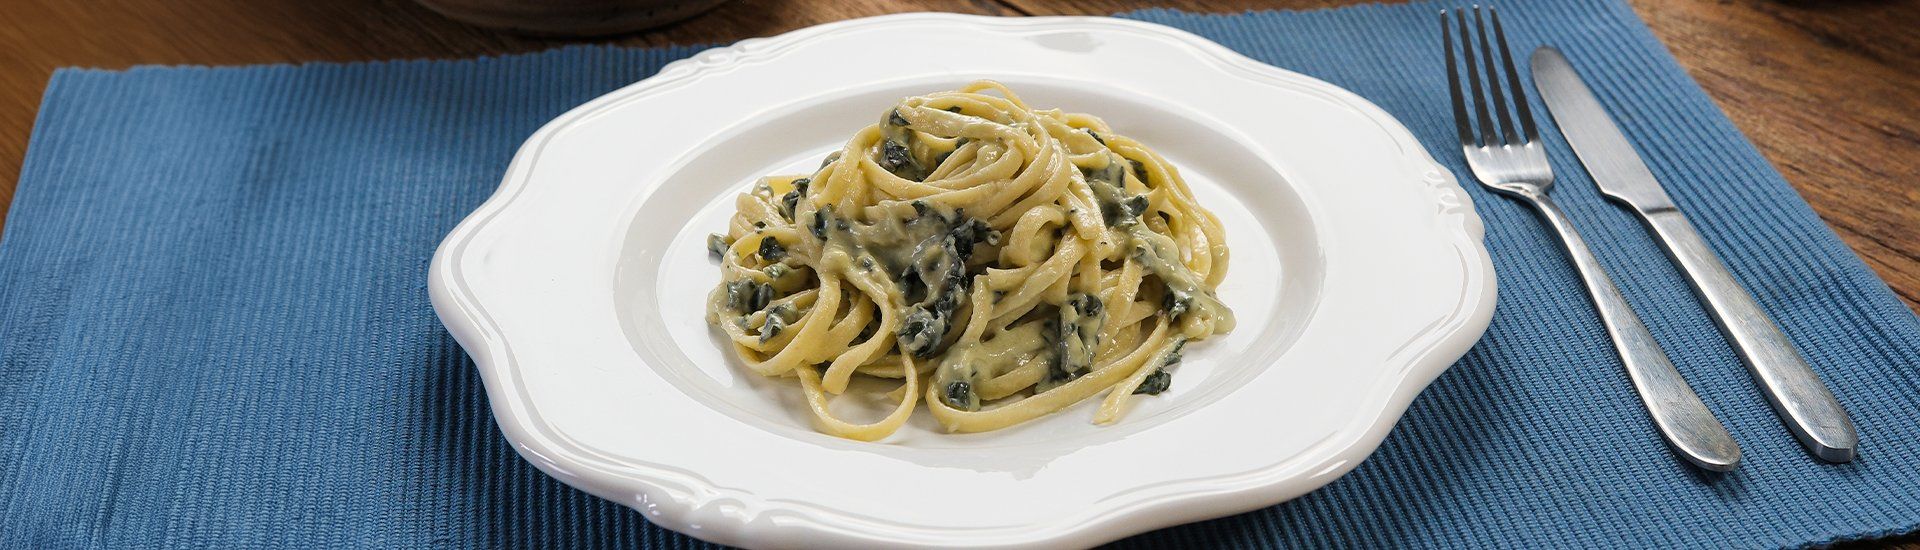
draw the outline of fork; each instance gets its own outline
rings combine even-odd
[[[1579,273],[1634,386],[1656,426],[1668,443],[1689,462],[1711,471],[1730,471],[1739,461],[1741,452],[1736,442],[1685,381],[1614,284],[1567,216],[1548,195],[1554,178],[1496,10],[1475,5],[1472,10],[1480,58],[1476,60],[1474,38],[1465,10],[1439,11],[1453,113],[1462,150],[1473,175],[1484,187],[1527,203],[1554,229]],[[1454,54],[1453,28],[1457,22],[1464,73]],[[1487,19],[1491,19],[1493,42],[1498,43],[1498,59],[1488,36]],[[1502,91],[1503,75],[1510,92]]]

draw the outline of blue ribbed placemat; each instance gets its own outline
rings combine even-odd
[[[693,50],[575,49],[474,61],[58,72],[48,87],[0,252],[0,545],[11,547],[673,547],[698,543],[647,524],[639,514],[557,484],[515,456],[495,429],[475,370],[437,322],[426,301],[424,270],[439,238],[492,191],[518,143],[548,119]],[[1498,313],[1482,343],[1420,398],[1375,455],[1333,486],[1269,510],[1142,535],[1124,544],[1327,546],[1776,546],[1914,531],[1920,524],[1920,330],[1913,315],[1819,220],[1677,66],[1623,3],[1562,0],[1514,5],[1505,11],[1516,49],[1552,42],[1568,53],[1727,263],[1808,355],[1856,418],[1864,444],[1860,461],[1839,466],[1815,463],[1789,438],[1670,265],[1629,214],[1602,200],[1556,134],[1549,138],[1562,183],[1557,193],[1679,366],[1746,449],[1747,462],[1731,475],[1706,476],[1673,459],[1655,436],[1569,267],[1548,235],[1520,205],[1468,186],[1485,221],[1501,288]],[[1332,81],[1381,104],[1459,173],[1436,48],[1435,3],[1213,17],[1152,10],[1132,16],[1193,30],[1264,61]]]

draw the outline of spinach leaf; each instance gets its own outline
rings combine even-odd
[[[807,193],[811,180],[807,178],[799,178],[792,182],[792,189],[781,197],[780,212],[785,219],[792,221],[797,212],[798,201]]]
[[[779,262],[785,257],[787,252],[785,247],[781,245],[778,241],[770,236],[764,236],[760,242],[758,250],[758,255],[764,260],[768,262]]]
[[[729,248],[729,244],[725,236],[718,234],[710,234],[707,239],[706,246],[709,253],[710,259],[717,261],[724,259]]]
[[[1098,344],[1101,329],[1106,319],[1106,314],[1103,303],[1098,297],[1083,293],[1073,293],[1059,309],[1058,323],[1053,324],[1057,331],[1053,338],[1054,350],[1052,367],[1054,371],[1075,377],[1091,367]]]

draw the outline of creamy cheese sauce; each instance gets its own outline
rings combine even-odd
[[[721,263],[722,281],[709,297],[709,321],[726,333],[749,368],[762,375],[797,377],[822,431],[857,439],[878,439],[898,429],[922,398],[936,419],[951,431],[982,431],[1014,426],[1105,392],[1095,422],[1116,421],[1132,396],[1167,393],[1185,344],[1233,329],[1233,313],[1214,293],[1228,262],[1223,232],[1214,216],[1196,204],[1177,171],[1146,147],[1087,115],[1031,109],[998,83],[979,82],[957,91],[903,99],[807,176],[765,177],[739,199],[727,232],[708,237],[708,250]],[[826,403],[856,376],[899,379],[898,406],[886,419],[870,424],[851,424],[828,413]]]

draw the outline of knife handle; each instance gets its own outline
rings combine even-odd
[[[1555,230],[1580,274],[1633,384],[1662,435],[1688,461],[1708,470],[1729,471],[1736,466],[1742,453],[1736,442],[1679,373],[1617,288],[1563,211],[1545,193],[1525,193],[1538,212]]]
[[[1707,306],[1728,341],[1733,344],[1776,412],[1801,443],[1818,458],[1830,462],[1847,462],[1853,460],[1858,440],[1856,430],[1842,406],[1803,359],[1794,345],[1735,279],[1687,219],[1676,209],[1636,210],[1657,235],[1673,261],[1681,266],[1699,299]]]

